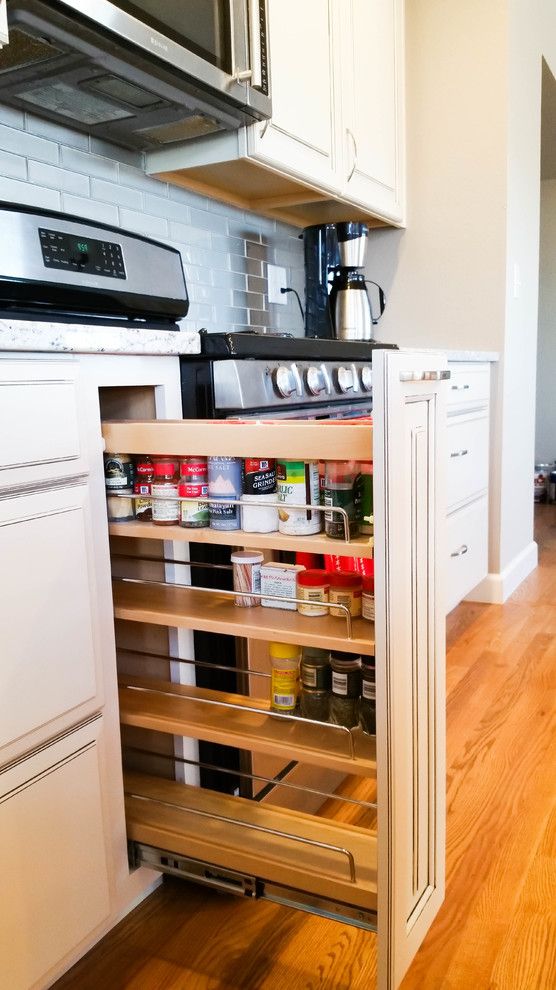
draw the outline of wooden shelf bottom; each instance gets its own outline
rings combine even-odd
[[[372,911],[376,910],[376,835],[356,827],[343,825],[297,812],[281,809],[167,780],[132,773],[124,775],[128,839],[245,874]]]

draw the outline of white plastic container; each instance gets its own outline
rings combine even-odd
[[[236,551],[231,554],[231,560],[233,567],[233,588],[237,593],[234,599],[234,604],[243,607],[251,607],[261,604],[261,598],[253,597],[250,593],[259,594],[261,589],[261,566],[265,557],[260,551],[244,551]]]
[[[259,533],[270,533],[278,530],[278,509],[276,505],[277,499],[276,493],[251,495],[243,494],[241,500],[242,529],[246,532]]]

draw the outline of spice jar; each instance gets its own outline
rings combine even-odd
[[[302,651],[301,667],[300,714],[306,718],[324,722],[328,721],[331,677],[330,658],[329,651],[311,647],[304,647]]]
[[[149,496],[151,495],[153,478],[154,478],[154,466],[149,455],[142,455],[135,461],[135,479],[133,491],[136,496],[142,496],[135,498],[134,503],[135,518],[142,521],[152,521],[152,500]]]
[[[361,657],[356,654],[333,652],[331,656],[332,682],[332,691],[330,699],[330,709],[329,722],[349,728],[358,724],[358,713],[361,690]]]
[[[351,617],[357,617],[361,616],[362,606],[362,579],[360,575],[353,573],[340,572],[330,574],[330,579],[329,602],[348,607]],[[331,616],[345,617],[345,613],[340,609],[330,609]]]
[[[207,501],[202,501],[202,497],[208,497],[208,476],[207,459],[203,457],[185,457],[180,459],[180,478],[178,488],[180,499],[180,525],[186,528],[204,528],[209,526],[209,509]]]
[[[359,527],[362,534],[372,534],[374,530],[373,521],[372,523],[374,509],[373,504],[373,462],[360,463],[361,480],[360,485],[361,497],[359,509],[359,513],[360,523]]]
[[[347,513],[350,539],[359,533],[360,476],[357,462],[351,461],[327,461],[325,471],[324,505],[330,508],[324,513],[325,519],[325,532],[330,537],[338,539],[345,539],[345,517],[340,513],[331,511],[332,507],[343,509]]]
[[[299,646],[275,642],[270,642],[269,647],[269,652],[271,663],[271,694],[270,701],[272,710],[283,712],[294,712],[296,708],[299,690]]]
[[[240,529],[240,508],[236,505],[228,505],[227,501],[240,501],[242,493],[242,462],[241,458],[213,456],[208,458],[208,489],[210,498],[218,498],[222,497],[222,501],[217,503],[211,502],[209,506],[210,528],[222,531],[227,531]]]
[[[167,526],[177,524],[179,520],[178,481],[177,475],[178,467],[178,461],[171,457],[158,456],[153,458],[154,476],[152,487],[153,502],[152,515],[153,524]]]
[[[107,453],[104,456],[104,467],[105,485],[107,496],[107,508],[109,521],[128,521],[134,519],[133,499],[129,496],[133,495],[134,475],[134,468],[131,456],[127,454]]]
[[[330,577],[326,571],[318,569],[310,569],[297,573],[297,592],[296,597],[304,601],[296,606],[299,613],[306,616],[325,616],[328,612],[327,605],[329,598]]]
[[[362,729],[369,734],[376,734],[376,694],[375,671],[375,656],[367,656],[362,657],[361,678],[361,695],[359,705],[359,723]]]
[[[374,579],[374,576],[365,576],[362,580],[362,617],[370,621],[374,621],[375,617]]]
[[[264,558],[263,552],[245,550],[243,551],[236,551],[231,554],[231,560],[233,567],[233,585],[234,591],[243,593],[235,595],[234,604],[238,606],[249,607],[261,604],[261,598],[253,597],[248,593],[260,594],[261,588],[261,568]]]

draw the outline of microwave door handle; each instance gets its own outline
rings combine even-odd
[[[261,17],[266,21],[266,0],[246,0],[248,14],[249,36],[248,40],[249,48],[249,62],[251,70],[251,85],[260,89],[263,87],[262,62],[261,37]]]
[[[4,44],[8,44],[9,41],[7,15],[7,0],[0,0],[0,49]]]
[[[249,33],[250,25],[248,17],[248,3],[249,5],[249,17],[251,4],[248,0],[229,0],[229,12],[230,28],[232,81],[238,83],[251,82],[253,74],[249,58]]]

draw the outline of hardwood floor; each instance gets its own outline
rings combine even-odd
[[[463,602],[448,618],[448,775],[447,893],[445,902],[402,985],[403,990],[555,990],[556,979],[556,506],[539,506],[537,519],[540,565],[503,607]],[[264,902],[256,903],[215,894],[179,881],[170,880],[121,924],[54,986],[58,990],[304,990],[372,990],[375,977],[374,935]]]

